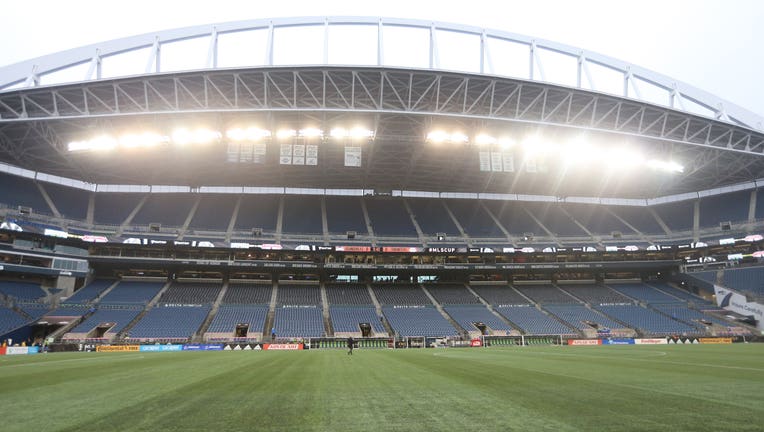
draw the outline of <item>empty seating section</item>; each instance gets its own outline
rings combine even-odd
[[[652,207],[671,231],[683,231],[692,229],[694,209],[694,201],[684,201],[674,203],[658,205]]]
[[[688,273],[686,274],[697,279],[713,284],[717,282],[717,273],[716,269],[711,271],[702,271],[698,272]]]
[[[372,288],[379,303],[385,305],[432,305],[431,301],[418,285],[404,284],[396,285],[373,285]]]
[[[0,293],[21,301],[29,301],[38,299],[45,296],[45,293],[42,289],[39,284],[28,282],[4,281],[0,281]]]
[[[222,304],[270,304],[272,293],[272,284],[236,283],[230,282],[222,300]]]
[[[326,284],[325,288],[328,302],[333,305],[371,305],[373,302],[366,285],[362,284],[349,283],[345,284],[335,283],[337,284]]]
[[[83,190],[50,183],[40,183],[43,187],[61,215],[66,218],[84,220],[87,215],[89,196],[90,192]]]
[[[378,316],[374,307],[364,307],[332,306],[330,309],[330,315],[334,332],[336,333],[353,332],[360,332],[359,323],[368,323],[371,327],[375,336],[385,336],[386,332]]]
[[[462,304],[480,304],[479,299],[466,289],[463,284],[430,284],[425,286],[431,295],[442,305],[451,304],[455,305]]]
[[[33,319],[37,319],[43,316],[49,312],[51,308],[49,306],[41,304],[19,304],[16,306]]]
[[[89,308],[87,306],[77,305],[63,305],[48,312],[43,316],[50,317],[80,317],[86,314]]]
[[[321,309],[317,307],[280,307],[275,309],[274,326],[277,338],[304,337],[320,337],[325,334],[322,313]]]
[[[610,287],[623,294],[637,300],[652,304],[653,303],[678,303],[680,300],[643,283],[620,283],[618,284],[609,284]]]
[[[529,300],[525,298],[511,287],[506,285],[471,285],[471,288],[481,297],[486,301],[494,306],[507,305],[521,305],[530,304]]]
[[[18,176],[2,173],[0,173],[0,199],[3,203],[13,207],[20,206],[30,207],[36,212],[40,212],[46,214],[53,214],[36,185],[34,180]]]
[[[195,194],[167,193],[165,194],[151,194],[139,211],[132,220],[132,224],[140,224],[159,223],[168,226],[178,227],[183,226],[197,197]]]
[[[191,337],[199,328],[207,316],[210,310],[210,306],[196,307],[185,307],[157,306],[148,311],[146,315],[133,327],[130,329],[129,334],[131,338],[140,339],[186,339]]]
[[[379,199],[369,198],[364,198],[367,209],[374,233],[378,236],[399,236],[416,237],[417,233],[410,216],[405,208],[402,200],[394,198]]]
[[[564,304],[579,303],[579,301],[553,285],[547,284],[541,285],[515,285],[515,288],[523,294],[536,302],[544,304]]]
[[[93,330],[99,325],[103,323],[112,323],[116,324],[109,331],[110,334],[116,334],[120,332],[141,313],[142,309],[138,308],[129,309],[123,308],[117,309],[103,308],[97,310],[94,314],[89,317],[83,322],[70,331],[73,333],[87,333]]]
[[[277,303],[280,305],[319,305],[322,303],[320,289],[318,285],[300,285],[296,284],[292,285],[286,284],[279,284],[277,295]]]
[[[284,195],[283,227],[283,231],[294,234],[323,234],[323,227],[321,207],[321,197],[305,195],[303,196],[294,196]]]
[[[230,222],[234,208],[239,195],[231,194],[206,194],[202,195],[193,217],[188,228],[199,230],[207,230],[226,231]]]
[[[383,313],[394,331],[399,335],[404,337],[423,336],[456,336],[459,332],[433,307],[406,307],[384,306]]]
[[[454,215],[467,235],[474,237],[504,237],[503,233],[483,207],[479,201],[473,200],[449,200],[444,202]]]
[[[415,216],[420,228],[425,235],[433,236],[440,232],[450,236],[460,235],[458,229],[444,207],[442,201],[438,199],[409,199],[408,202],[412,212]]]
[[[683,300],[693,302],[700,305],[711,305],[712,303],[700,297],[694,295],[684,290],[676,288],[666,283],[660,282],[650,282],[649,284],[675,297],[677,297]],[[716,273],[715,271],[712,273]]]
[[[27,320],[22,316],[16,312],[3,306],[0,306],[0,335],[17,328],[25,324]]]
[[[498,307],[496,310],[510,321],[517,326],[527,334],[536,335],[569,334],[576,334],[573,330],[565,325],[532,306],[511,306],[507,307]]]
[[[121,225],[140,202],[144,195],[136,193],[95,193],[94,220],[95,223],[112,225]]]
[[[510,332],[514,329],[482,305],[476,305],[474,306],[445,306],[444,309],[452,319],[458,323],[462,328],[469,332],[480,331],[473,323],[484,323],[490,330],[499,331]]]
[[[597,205],[571,204],[566,204],[564,208],[572,217],[587,228],[591,232],[595,234],[609,235],[616,230],[624,234],[631,234],[634,232],[630,228],[610,213],[602,210],[602,206]]]
[[[325,201],[327,220],[327,228],[330,233],[340,234],[344,234],[349,231],[356,231],[360,236],[368,233],[361,205],[361,197],[340,197],[326,196]]]
[[[599,313],[582,305],[548,305],[544,308],[572,326],[581,330],[592,329],[593,327],[586,323],[596,323],[598,328],[606,327],[611,329],[616,328],[622,328],[622,325]]]
[[[705,321],[725,327],[735,326],[734,324],[728,323],[720,319],[704,314],[697,310],[691,309],[682,304],[664,304],[660,305],[654,305],[653,307],[664,314],[669,316],[674,319],[682,321],[691,325],[699,329],[703,329],[707,324],[700,321]]]
[[[122,281],[105,295],[101,300],[100,304],[148,304],[159,292],[165,284],[161,282]]]
[[[91,282],[91,283],[81,288],[70,297],[66,299],[66,303],[77,303],[84,304],[92,301],[105,290],[117,281],[113,280],[107,279],[98,279]]]
[[[744,222],[748,220],[749,204],[751,191],[740,191],[722,195],[710,196],[702,198],[700,202],[700,209],[699,218],[700,227],[719,227],[719,223],[724,222]]]
[[[560,288],[564,290],[587,303],[596,304],[633,303],[634,301],[613,290],[606,286],[590,284],[571,284],[569,285],[559,285]]]
[[[646,207],[618,206],[620,207],[608,207],[606,211],[611,211],[635,228],[640,232],[644,234],[663,234],[664,231],[653,215],[648,210]]]
[[[675,334],[696,333],[697,329],[686,324],[674,320],[655,311],[643,308],[636,305],[607,305],[605,306],[597,306],[596,308],[615,320],[625,323],[630,328],[634,328],[648,333],[657,334]]]
[[[173,282],[171,286],[165,291],[158,302],[164,304],[188,305],[195,304],[193,305],[211,304],[215,302],[222,288],[222,283],[218,283],[214,282],[210,283]]]
[[[561,236],[587,236],[586,232],[583,230],[566,214],[562,210],[558,205],[549,203],[539,204],[528,203],[526,205],[536,218],[549,230],[556,235]]]
[[[505,229],[512,234],[517,236],[521,236],[526,233],[530,233],[537,236],[546,235],[541,227],[527,212],[522,204],[517,202],[485,202],[485,204],[497,218]]]
[[[760,295],[764,295],[764,267],[749,267],[751,268],[729,269],[725,270],[723,275],[724,285],[731,288],[743,291],[746,291]]]
[[[260,228],[265,231],[275,231],[277,223],[280,196],[264,195],[243,195],[240,205],[235,225],[235,229],[240,230],[250,230],[254,228]]]
[[[263,305],[259,306],[243,305],[221,305],[206,332],[217,333],[234,333],[238,324],[248,324],[248,334],[261,334],[263,330],[268,311],[268,307]]]

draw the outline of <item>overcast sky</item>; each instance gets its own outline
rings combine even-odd
[[[459,1],[447,0],[324,1],[188,0],[181,1],[165,0],[96,1],[92,0],[37,0],[33,2],[9,1],[2,6],[0,17],[0,66],[83,45],[139,34],[180,27],[230,21],[293,16],[332,16],[339,15],[396,17],[450,22],[518,33],[564,43],[611,56],[661,73],[695,86],[764,116],[764,0],[642,0],[635,2],[608,0]]]

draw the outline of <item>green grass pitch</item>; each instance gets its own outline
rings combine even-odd
[[[70,353],[0,357],[0,405],[3,415],[0,426],[5,431],[394,431],[764,431],[764,344],[570,347],[527,347],[460,349],[357,350],[351,358],[344,350],[142,353]]]

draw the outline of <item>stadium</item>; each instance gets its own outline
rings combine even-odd
[[[173,29],[79,47],[0,68],[0,380],[0,402],[12,412],[54,411],[13,421],[3,430],[207,430],[217,426],[232,430],[656,430],[761,430],[763,370],[761,341],[764,330],[764,266],[760,266],[764,228],[764,156],[764,118],[669,76],[580,48],[508,32],[447,23],[380,17],[304,17],[245,21]],[[298,58],[283,52],[283,40],[301,48]]]

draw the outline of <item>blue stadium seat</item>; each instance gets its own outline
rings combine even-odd
[[[387,334],[378,316],[374,307],[348,306],[330,306],[330,315],[334,332],[337,333],[346,333],[360,332],[359,323],[369,323],[375,336],[386,336]]]
[[[277,307],[275,311],[274,320],[274,325],[277,338],[301,338],[320,337],[325,335],[322,311],[319,307]]]
[[[196,307],[181,307],[157,306],[148,311],[146,315],[133,327],[129,331],[130,338],[137,339],[188,339],[197,331],[209,313],[210,306]]]
[[[454,336],[458,335],[457,330],[433,307],[427,307],[385,306],[382,311],[390,325],[397,334],[404,337],[437,337]]]

